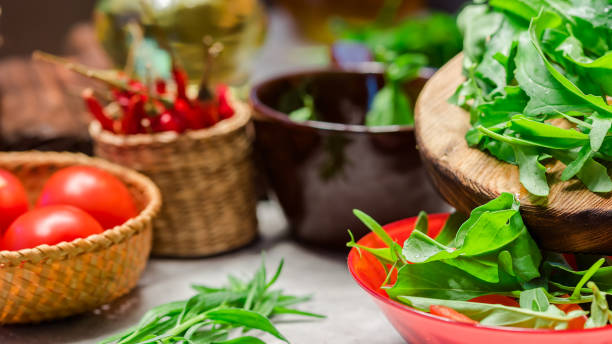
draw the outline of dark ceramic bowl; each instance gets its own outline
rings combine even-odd
[[[292,233],[298,240],[319,246],[343,247],[348,239],[347,229],[351,229],[359,238],[368,231],[353,215],[352,208],[361,209],[382,223],[386,223],[417,214],[421,209],[430,212],[441,212],[449,209],[430,184],[420,161],[412,126],[367,127],[363,125],[370,95],[382,86],[384,82],[381,73],[363,70],[316,70],[280,76],[255,85],[251,94],[256,132],[256,150],[269,184],[274,191],[287,217]],[[316,110],[321,121],[294,122],[286,114],[302,106],[300,94],[304,91],[313,96]],[[407,93],[414,102],[427,78],[420,78],[407,85]]]

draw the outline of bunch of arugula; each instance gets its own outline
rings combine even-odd
[[[602,327],[612,321],[612,313],[607,306],[606,295],[612,295],[612,266],[604,266],[605,258],[597,258],[588,269],[580,271],[573,270],[561,255],[541,251],[529,233],[521,218],[518,201],[510,193],[504,193],[499,197],[473,210],[469,218],[457,213],[452,215],[435,239],[428,236],[427,214],[421,213],[409,238],[401,245],[393,240],[376,221],[361,211],[355,210],[355,215],[386,244],[386,248],[372,248],[357,244],[353,239],[347,245],[371,253],[382,263],[388,274],[382,286],[391,298],[427,312],[431,305],[440,305],[452,308],[485,325],[492,325],[537,328],[565,329],[572,319],[586,315],[587,311],[574,311],[567,314],[554,305],[591,303],[590,317],[585,327]],[[468,300],[484,295],[501,295],[520,299],[521,308],[499,305],[472,302]],[[391,275],[397,271],[396,281],[390,285]]]
[[[288,343],[287,339],[277,330],[270,319],[280,314],[290,314],[320,318],[325,316],[293,309],[293,305],[310,300],[309,296],[301,297],[284,294],[282,290],[270,290],[271,286],[276,282],[282,270],[283,259],[272,278],[268,281],[263,260],[261,266],[250,280],[246,281],[231,275],[228,277],[229,286],[217,288],[200,285],[191,286],[197,293],[187,300],[173,302],[155,307],[145,314],[138,325],[122,333],[102,341],[101,344],[115,343],[120,344],[173,343],[208,344],[266,344],[261,339],[243,334],[248,331],[257,330],[268,333],[281,340]]]
[[[612,107],[609,103],[612,89],[612,4],[607,0],[491,0],[486,3],[469,5],[458,15],[458,25],[464,36],[464,52],[463,71],[467,78],[449,101],[469,109],[472,127],[465,136],[468,144],[488,152],[502,161],[518,165],[521,183],[532,195],[547,196],[549,192],[545,168],[542,162],[548,159],[556,159],[566,164],[561,179],[566,180],[576,177],[592,192],[612,192],[612,182],[603,163],[612,160]],[[571,125],[557,123],[559,118],[567,119]]]

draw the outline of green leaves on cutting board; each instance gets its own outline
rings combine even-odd
[[[376,221],[357,209],[355,213],[388,247],[371,248],[355,243],[352,236],[348,246],[374,254],[388,274],[382,286],[391,298],[427,312],[432,304],[451,308],[485,325],[557,329],[567,329],[570,321],[588,314],[575,304],[591,305],[589,326],[604,326],[612,317],[605,296],[612,293],[612,266],[606,265],[606,259],[595,256],[576,257],[576,261],[589,268],[585,270],[573,270],[562,255],[541,251],[523,223],[519,210],[519,203],[512,194],[502,193],[499,197],[474,209],[468,217],[457,213],[450,216],[440,232],[435,238],[428,236],[429,230],[425,215],[421,212],[409,236],[402,245],[392,239]],[[513,307],[468,301],[486,295],[517,298],[521,307]],[[390,277],[396,269],[397,273],[394,283],[389,284]],[[573,308],[564,308],[568,304],[574,304]]]
[[[266,342],[254,336],[244,335],[246,331],[257,330],[271,335],[285,342],[289,342],[276,328],[270,319],[281,314],[290,314],[321,318],[321,315],[302,311],[292,308],[296,304],[308,301],[310,297],[300,297],[286,294],[279,290],[270,290],[282,271],[283,263],[282,259],[275,273],[268,281],[264,262],[249,281],[229,275],[229,286],[219,288],[197,285],[191,286],[197,293],[187,300],[172,302],[155,307],[145,314],[137,325],[122,333],[102,341],[101,343],[132,344],[150,343],[239,344],[260,344]]]
[[[591,191],[601,193],[612,192],[612,183],[605,164],[612,159],[612,131],[612,106],[610,102],[612,91],[612,20],[610,14],[612,3],[606,0],[557,0],[553,1],[491,0],[486,3],[469,5],[459,14],[458,24],[464,35],[464,74],[468,77],[449,101],[470,110],[472,128],[466,135],[467,144],[488,152],[503,161],[519,165],[520,181],[529,192],[537,196],[547,196],[549,191],[544,162],[551,157],[566,164],[561,180],[567,180],[576,177]],[[577,127],[561,127],[550,121],[559,117],[567,119]]]

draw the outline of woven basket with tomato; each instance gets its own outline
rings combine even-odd
[[[0,153],[0,293],[0,323],[27,323],[60,318],[91,310],[110,302],[125,294],[135,286],[146,265],[151,250],[152,222],[162,204],[159,190],[150,179],[132,170],[95,158],[69,153],[16,152],[12,153]]]

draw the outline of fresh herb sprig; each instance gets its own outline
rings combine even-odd
[[[459,15],[458,24],[464,35],[464,74],[468,77],[449,101],[470,110],[472,127],[465,136],[469,145],[488,152],[503,161],[519,166],[520,182],[534,196],[547,196],[550,190],[543,163],[553,158],[567,165],[560,178],[565,181],[576,177],[592,192],[604,193],[612,191],[612,183],[604,162],[612,160],[612,106],[609,98],[612,92],[612,4],[607,0],[553,0],[528,2],[520,0],[491,0],[486,3],[469,5]],[[553,121],[559,118],[567,119],[575,128],[562,127]]]
[[[425,213],[421,213],[409,238],[402,244],[395,242],[375,220],[357,209],[354,214],[385,243],[385,248],[369,248],[355,242],[352,237],[348,246],[369,252],[380,261],[388,275],[382,286],[391,298],[427,312],[432,305],[448,307],[484,324],[536,328],[567,329],[582,318],[582,326],[595,327],[607,325],[612,319],[605,296],[612,294],[612,266],[606,266],[604,257],[597,259],[590,268],[582,271],[572,269],[562,255],[541,251],[523,223],[519,210],[519,202],[510,193],[504,193],[497,198],[473,210],[469,217],[462,223],[464,216],[457,214],[451,216],[439,234],[434,238],[430,237]],[[487,295],[519,299],[521,307],[511,307],[498,304],[494,305],[469,301]],[[576,305],[591,303],[591,320],[582,317],[589,313]]]
[[[310,296],[295,296],[286,294],[281,290],[269,290],[279,277],[283,267],[282,259],[274,275],[268,280],[263,259],[262,264],[250,280],[243,280],[232,275],[228,277],[229,285],[219,288],[197,285],[191,287],[198,293],[187,300],[173,302],[155,307],[145,314],[138,325],[122,333],[102,341],[101,344],[190,343],[196,344],[221,343],[261,344],[265,342],[254,336],[244,335],[247,331],[256,330],[268,333],[285,342],[289,341],[276,329],[271,320],[274,316],[285,314],[291,314],[309,317],[323,318],[324,316],[295,309],[294,305],[310,300]]]

